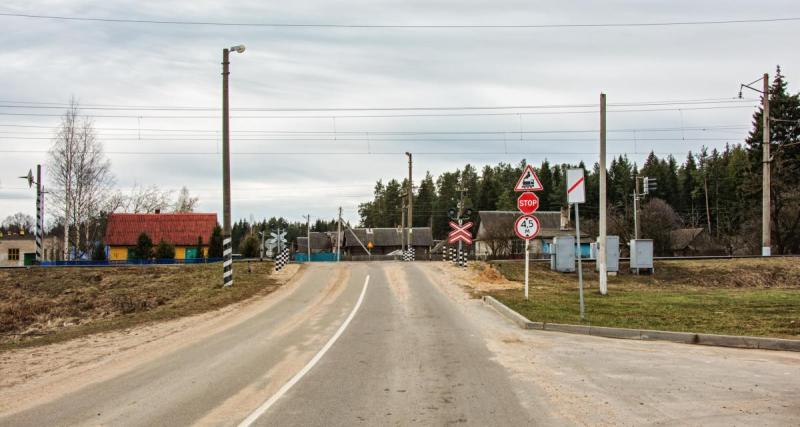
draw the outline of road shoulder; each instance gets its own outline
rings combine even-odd
[[[0,413],[22,410],[88,384],[104,381],[117,374],[153,360],[162,355],[192,344],[219,332],[243,322],[263,311],[290,295],[303,275],[303,270],[297,265],[289,265],[284,271],[272,277],[282,285],[279,289],[267,295],[253,298],[213,311],[168,321],[148,324],[124,330],[96,334],[56,344],[0,352]]]

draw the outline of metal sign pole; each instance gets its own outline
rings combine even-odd
[[[525,287],[524,291],[525,295],[525,299],[528,300],[529,298],[529,240],[525,239]]]
[[[580,235],[579,205],[579,203],[574,203],[575,211],[576,230],[577,252],[578,275],[579,281],[579,293],[580,315],[580,319],[584,320],[585,311],[584,310],[584,302],[582,266],[582,259]]]

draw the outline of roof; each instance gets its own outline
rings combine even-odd
[[[701,234],[703,233],[704,229],[702,228],[685,228],[681,229],[673,230],[670,233],[670,239],[672,243],[672,250],[683,250],[690,246],[693,241]]]
[[[351,230],[349,229],[344,232],[344,247],[360,247],[359,243],[353,235],[354,231],[356,236],[365,245],[371,241],[375,247],[388,246],[401,246],[403,233],[400,228],[356,228]],[[427,246],[429,247],[433,245],[432,230],[428,227],[414,227],[412,234],[412,246]]]
[[[310,232],[311,242],[311,250],[328,250],[334,248],[335,237],[336,233]],[[297,237],[297,249],[300,253],[308,250],[307,243],[308,238],[305,236]]]
[[[217,224],[217,215],[213,213],[177,213],[155,214],[141,214],[111,213],[108,218],[104,242],[110,246],[135,246],[140,233],[146,233],[155,244],[163,240],[173,245],[186,246],[197,245],[198,237],[202,237],[202,242],[207,245],[214,228]]]
[[[480,223],[476,240],[507,239],[517,238],[514,232],[514,223],[521,213],[517,211],[479,211]],[[533,214],[539,221],[542,228],[537,238],[550,238],[565,235],[574,235],[574,228],[570,227],[562,230],[561,225],[562,211],[538,211]],[[582,238],[588,236],[587,234],[582,232]]]

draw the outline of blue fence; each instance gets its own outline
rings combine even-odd
[[[116,261],[111,261],[107,260],[103,261],[83,260],[61,261],[43,261],[40,265],[45,267],[64,266],[85,266],[90,267],[95,266],[99,267],[106,266],[137,265],[149,265],[200,264],[221,262],[223,258],[198,258],[194,259],[155,259],[141,260],[135,259]]]
[[[311,253],[311,262],[331,262],[336,261],[336,254],[329,252],[321,252],[317,253]],[[298,252],[294,254],[294,260],[297,262],[308,262],[308,254],[304,252]]]

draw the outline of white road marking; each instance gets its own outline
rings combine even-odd
[[[369,282],[370,276],[367,275],[362,291],[352,311],[336,332],[316,355],[296,374],[272,396],[254,411],[237,426],[242,427],[249,427],[259,418],[266,413],[269,408],[307,374],[319,361],[337,340],[347,327],[355,315],[363,301]]]

